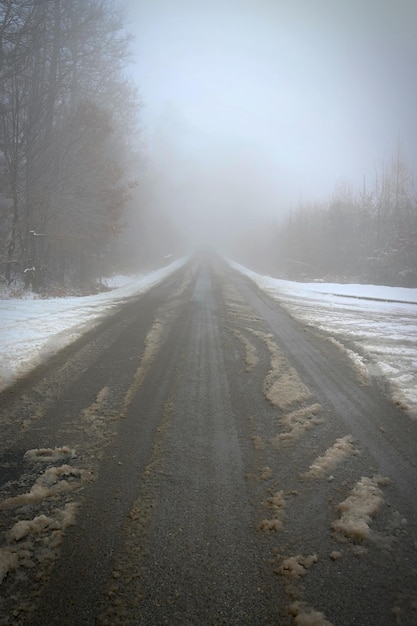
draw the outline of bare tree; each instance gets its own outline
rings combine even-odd
[[[120,228],[129,185],[125,174],[131,149],[128,138],[137,131],[138,96],[123,77],[123,69],[127,59],[129,38],[125,35],[112,3],[107,0],[11,0],[2,3],[0,17],[0,78],[3,88],[3,100],[0,104],[0,155],[3,208],[1,219],[6,231],[1,240],[1,261],[6,267],[6,279],[10,281],[13,268],[26,276],[38,288],[42,280],[54,280],[58,276],[86,277],[85,269],[99,252],[103,254],[108,238]]]
[[[365,177],[360,190],[355,191],[351,185],[343,184],[337,185],[329,201],[310,207],[304,206],[288,215],[278,232],[277,245],[277,261],[290,278],[320,278],[324,276],[333,279],[351,280],[410,286],[417,286],[417,195],[411,170],[403,154],[400,142],[388,165],[383,163],[376,168],[376,174],[373,188],[367,188]]]

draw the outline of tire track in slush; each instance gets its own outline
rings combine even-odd
[[[365,570],[374,567],[374,584],[383,588],[382,566],[396,574],[398,570],[395,565],[390,569],[382,550],[387,550],[395,564],[399,559],[394,548],[400,535],[403,541],[403,554],[412,549],[415,553],[415,541],[405,531],[406,523],[401,514],[387,506],[382,488],[388,488],[390,481],[378,475],[366,475],[375,463],[365,456],[351,435],[339,434],[333,443],[312,459],[307,471],[299,472],[294,462],[299,456],[301,448],[309,456],[304,442],[310,440],[315,431],[334,430],[335,424],[344,425],[318,403],[308,404],[309,399],[314,397],[310,387],[302,382],[297,372],[283,355],[271,333],[260,329],[260,323],[248,325],[248,319],[259,319],[258,309],[250,313],[248,301],[243,309],[242,298],[233,297],[232,303],[224,291],[233,333],[238,340],[243,328],[262,341],[268,349],[270,357],[270,368],[263,381],[262,392],[270,404],[277,410],[276,421],[283,429],[272,437],[262,437],[263,426],[252,417],[251,422],[253,447],[258,458],[257,466],[263,468],[259,476],[266,486],[261,502],[260,510],[272,514],[260,522],[258,529],[271,539],[273,573],[281,583],[288,600],[286,608],[287,615],[294,624],[325,626],[335,623],[341,626],[359,618],[334,609],[336,581],[328,562],[337,563],[339,576],[347,570],[352,577],[352,563],[348,557],[365,559],[369,552]],[[361,597],[362,624],[415,624],[412,609],[416,596],[412,591],[415,574],[409,569],[398,576],[392,576],[393,588],[404,591],[395,597],[394,592],[385,613],[371,601],[366,605]],[[271,448],[292,461],[292,477],[288,467],[282,473],[282,462],[277,464],[271,455]],[[317,593],[317,583],[323,575],[331,582],[329,594]],[[311,600],[315,596],[319,601],[320,611],[311,605]],[[345,494],[334,498],[326,497],[326,492]],[[364,384],[362,372],[357,372],[359,384]],[[362,570],[358,562],[356,577],[361,578]],[[357,586],[350,581],[343,591]],[[314,437],[312,450],[316,449],[318,440]],[[356,482],[353,478],[356,466],[358,472]],[[297,345],[299,360],[303,354]],[[288,549],[289,545],[296,549],[291,553]],[[286,336],[287,354],[290,345]],[[321,519],[321,531],[316,522]],[[300,524],[300,513],[305,520]]]
[[[368,626],[415,625],[416,618],[415,525],[401,514],[401,505],[409,512],[414,506],[401,498],[396,481],[384,477],[378,460],[388,444],[381,445],[381,433],[373,439],[375,426],[366,411],[381,404],[371,387],[356,389],[352,371],[334,358],[331,344],[306,335],[244,281],[220,265],[211,270],[203,267],[189,292],[186,279],[153,313],[146,339],[130,367],[121,392],[115,393],[115,382],[100,373],[95,391],[88,394],[89,402],[77,403],[77,416],[58,427],[44,447],[24,449],[26,470],[1,492],[0,517],[6,523],[1,555],[5,566],[2,607],[7,607],[4,624],[43,626],[130,624],[276,624],[302,626],[345,626],[351,622]],[[28,436],[39,422],[49,423],[41,410],[37,419],[27,422]],[[346,407],[352,407],[355,417],[350,421]],[[388,468],[396,457],[391,449]]]
[[[29,490],[0,501],[2,520],[3,536],[3,546],[0,550],[0,585],[7,576],[10,594],[2,595],[1,606],[1,615],[12,614],[16,624],[24,623],[32,617],[36,610],[36,599],[51,573],[55,563],[59,558],[61,544],[68,528],[75,525],[82,498],[84,488],[96,479],[99,460],[103,453],[103,445],[108,439],[108,427],[103,406],[109,391],[107,387],[101,390],[92,404],[81,412],[80,421],[88,439],[87,445],[89,460],[86,468],[85,451],[66,445],[54,448],[41,448],[27,450],[24,455],[25,471],[19,478],[2,490],[2,496],[6,489],[21,490],[27,485],[31,485]]]
[[[171,624],[220,623],[229,624],[270,623],[274,610],[266,609],[257,566],[256,551],[250,531],[251,525],[241,456],[223,361],[223,352],[218,325],[218,315],[208,275],[203,273],[197,282],[192,302],[192,309],[186,323],[188,329],[170,397],[168,421],[159,434],[154,447],[155,458],[148,471],[142,475],[141,497],[135,504],[125,525],[125,542],[122,556],[118,555],[117,581],[109,589],[111,608],[103,611],[101,624]]]
[[[140,497],[136,499],[129,511],[121,532],[123,546],[122,550],[118,550],[112,561],[112,567],[111,582],[106,584],[105,597],[101,602],[96,623],[100,626],[114,626],[134,623],[139,613],[139,607],[144,597],[142,580],[147,575],[145,560],[149,555],[149,536],[155,517],[158,505],[158,495],[159,479],[164,469],[164,454],[167,436],[171,426],[172,404],[169,399],[165,406],[162,420],[155,432],[150,459],[139,478]]]
[[[282,353],[272,335],[264,330],[263,325],[255,312],[234,290],[229,287],[223,289],[226,309],[233,334],[243,347],[245,356],[246,372],[254,371],[259,360],[255,346],[246,338],[242,339],[242,331],[234,327],[236,322],[244,326],[244,330],[261,340],[269,353],[269,368],[262,384],[262,394],[272,407],[279,410],[281,414],[281,424],[287,427],[286,431],[274,436],[267,443],[258,435],[252,434],[251,439],[255,450],[262,456],[267,446],[278,450],[282,441],[288,442],[296,440],[316,425],[323,423],[323,419],[319,416],[323,408],[316,402],[311,404],[313,394],[303,382],[296,371]],[[290,602],[281,607],[281,612],[300,626],[332,626],[323,613],[318,611],[305,600],[302,586],[298,582],[318,560],[318,554],[289,556],[279,555],[275,550],[271,550],[270,560],[272,565],[271,572],[283,581],[283,589]],[[293,490],[287,493],[278,487],[283,480],[264,460],[256,479],[271,485],[259,506],[267,515],[257,525],[257,531],[270,537],[274,537],[282,531],[288,519],[287,512],[292,500],[298,493]],[[251,431],[256,427],[256,420],[251,418]],[[251,325],[246,325],[249,320]]]
[[[143,351],[129,387],[126,392],[117,417],[118,422],[117,435],[108,445],[105,462],[101,464],[98,479],[83,503],[84,518],[80,519],[70,546],[66,544],[66,550],[57,566],[58,578],[45,593],[41,607],[37,612],[34,624],[75,623],[80,626],[90,624],[96,620],[100,605],[101,589],[107,577],[114,581],[118,571],[112,564],[113,554],[118,550],[120,530],[129,511],[130,505],[138,491],[140,475],[150,450],[154,431],[159,428],[160,415],[166,414],[163,409],[168,391],[170,378],[169,372],[175,365],[177,350],[169,354],[169,358],[161,357],[161,351],[178,319],[184,286],[170,298],[164,309],[156,313],[155,319],[145,339]],[[145,379],[150,386],[158,385],[158,393],[144,401],[150,391],[142,386]],[[96,543],[87,550],[82,546],[96,534]],[[148,410],[144,423],[137,416],[143,414],[145,405]],[[74,570],[80,569],[80,573],[74,583]],[[82,598],[82,602],[73,602],[76,597]],[[161,371],[165,373],[159,385]],[[149,382],[150,371],[154,380]],[[101,531],[97,536],[96,529],[100,527]],[[159,369],[154,363],[159,359]],[[137,453],[140,448],[145,456]],[[88,570],[88,578],[82,575]]]
[[[82,501],[85,487],[98,477],[100,462],[105,455],[105,451],[117,434],[117,420],[126,416],[126,412],[159,348],[162,335],[162,323],[157,319],[146,336],[144,350],[133,380],[125,395],[122,408],[119,414],[106,410],[106,400],[110,393],[110,387],[105,387],[99,392],[91,405],[80,412],[79,423],[87,438],[82,447],[77,446],[77,450],[68,446],[52,449],[35,449],[27,451],[24,456],[27,463],[26,471],[13,486],[15,490],[18,483],[34,482],[29,490],[18,495],[1,499],[0,512],[10,511],[9,522],[3,518],[2,528],[9,526],[9,530],[3,533],[3,546],[0,550],[0,585],[6,577],[19,577],[21,572],[26,579],[31,570],[37,573],[30,585],[18,584],[14,585],[13,612],[15,620],[27,620],[36,610],[34,599],[51,574],[54,565],[60,555],[60,546],[66,530],[77,523],[77,517]],[[3,613],[11,611],[10,602],[4,597]],[[58,465],[61,460],[68,461],[63,465]],[[38,477],[39,465],[42,469]]]
[[[262,391],[267,401],[282,413],[281,424],[288,425],[288,430],[272,439],[270,443],[279,449],[279,442],[297,439],[322,421],[319,416],[323,408],[319,403],[311,403],[313,395],[309,388],[304,384],[296,370],[283,355],[271,334],[249,328],[248,330],[263,341],[269,352],[270,358],[270,368],[263,382]],[[291,556],[274,554],[272,571],[283,581],[284,591],[291,601],[286,608],[287,613],[294,618],[294,623],[298,625],[332,626],[322,611],[317,610],[306,601],[302,587],[298,583],[319,559],[317,552],[309,555],[298,554]],[[265,501],[273,517],[263,519],[257,528],[262,532],[273,533],[281,531],[287,518],[285,510],[292,501],[286,497],[283,489],[272,493]],[[271,471],[271,479],[278,481],[279,477]]]
[[[31,449],[25,453],[26,466],[24,474],[4,489],[19,489],[19,484],[25,485],[33,483],[28,492],[0,501],[0,513],[2,517],[2,527],[10,529],[3,532],[3,546],[0,550],[0,583],[7,578],[7,586],[14,592],[2,596],[0,621],[3,615],[13,615],[14,624],[32,622],[35,618],[40,624],[51,623],[52,606],[64,603],[62,597],[58,603],[57,594],[50,594],[47,608],[43,607],[45,620],[37,614],[37,598],[49,580],[53,582],[54,568],[61,556],[60,547],[67,529],[77,525],[80,508],[85,502],[86,493],[91,496],[88,486],[100,476],[100,465],[117,437],[120,418],[127,418],[129,409],[148,371],[157,355],[170,326],[174,322],[182,294],[190,280],[184,280],[180,287],[171,297],[163,312],[163,322],[157,317],[146,336],[138,367],[119,407],[112,400],[112,389],[107,385],[99,391],[91,405],[80,411],[78,418],[71,426],[61,427],[54,438],[61,436],[68,442],[73,434],[77,434],[78,444],[74,447],[67,445],[56,448]],[[65,575],[61,582],[61,596],[65,583]],[[66,460],[67,465],[58,465],[61,460]],[[69,589],[71,576],[67,576]],[[4,517],[9,510],[8,520]],[[42,408],[38,413],[43,417]],[[75,568],[72,562],[70,571]]]

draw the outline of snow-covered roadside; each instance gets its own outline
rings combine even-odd
[[[182,258],[168,265],[144,275],[133,277],[116,277],[107,281],[112,290],[92,296],[44,299],[10,299],[0,300],[0,390],[5,388],[21,376],[56,352],[74,341],[106,315],[119,307],[123,302],[132,297],[144,293],[185,264],[188,259]]]
[[[393,400],[403,406],[409,408],[411,414],[417,418],[417,289],[399,288],[382,286],[326,283],[301,283],[272,278],[258,274],[239,264],[229,261],[231,267],[246,275],[263,290],[276,299],[297,319],[324,331],[343,348],[362,372],[371,376],[383,376],[391,382]]]

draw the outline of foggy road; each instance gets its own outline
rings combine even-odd
[[[417,423],[386,399],[376,383],[363,380],[336,345],[313,328],[302,326],[248,280],[220,260],[193,261],[147,293],[134,300],[18,384],[0,395],[2,436],[0,444],[1,491],[0,496],[0,625],[196,625],[362,625],[417,624],[417,536],[416,463]]]

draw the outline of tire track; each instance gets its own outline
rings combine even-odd
[[[133,535],[136,548],[132,547],[132,558],[126,557],[131,548],[122,548],[121,564],[127,563],[122,573],[122,583],[116,597],[117,606],[104,617],[104,623],[115,623],[172,624],[219,623],[236,624],[253,623],[255,616],[259,624],[271,624],[271,616],[277,613],[275,608],[268,608],[262,581],[258,574],[248,518],[249,512],[240,448],[223,365],[223,349],[219,326],[218,304],[212,289],[210,275],[203,271],[196,284],[188,314],[184,322],[185,334],[175,338],[175,346],[181,345],[179,364],[170,385],[173,411],[156,470],[146,475],[134,518],[126,523],[127,535],[124,546],[129,546],[129,538]],[[133,579],[130,572],[135,572],[139,578]],[[150,502],[153,509],[148,517]]]
[[[271,571],[287,597],[284,607],[284,623],[346,626],[345,623],[388,624],[416,624],[417,620],[412,607],[416,605],[416,573],[407,554],[416,553],[416,541],[404,518],[390,502],[395,491],[393,483],[375,474],[377,463],[360,440],[360,433],[346,435],[346,424],[316,392],[312,377],[302,382],[306,370],[288,364],[291,354],[289,329],[282,329],[285,340],[285,353],[278,348],[277,336],[281,336],[277,323],[271,334],[270,313],[265,325],[259,322],[259,309],[250,310],[250,299],[243,304],[243,295],[227,300],[230,289],[223,288],[232,336],[238,338],[238,333],[247,332],[261,340],[268,351],[270,366],[265,372],[265,357],[258,347],[258,365],[245,373],[251,379],[239,387],[238,395],[242,404],[251,407],[250,432],[256,470],[250,473],[252,489],[258,494],[260,520],[257,529],[269,545]],[[259,400],[249,398],[255,393],[252,385],[256,385],[256,397],[262,392],[273,409],[270,424],[265,419],[265,407],[259,412]],[[361,368],[353,370],[360,386],[370,385]],[[299,363],[303,353],[299,345],[294,345],[297,357],[295,363]],[[373,596],[363,591],[371,586],[374,591]],[[293,366],[290,377],[282,374]],[[247,325],[250,318],[257,320],[255,324]],[[276,433],[271,435],[272,423]],[[406,569],[399,565],[408,562]]]
[[[360,385],[349,364],[340,359],[338,348],[298,325],[244,281],[219,265],[212,270],[203,267],[194,284],[192,271],[184,273],[144,308],[132,309],[122,329],[108,331],[112,346],[84,349],[88,370],[72,355],[73,382],[57,378],[60,394],[40,380],[5,416],[5,425],[20,415],[14,443],[2,461],[8,474],[0,490],[1,547],[0,574],[3,578],[0,623],[32,626],[114,624],[186,624],[205,623],[338,626],[355,623],[371,626],[416,625],[417,533],[410,487],[413,470],[407,460],[413,445],[412,432],[403,454],[396,421],[399,414],[386,405],[372,385]],[[380,419],[394,430],[392,440],[379,429]],[[136,319],[144,309],[146,322]],[[402,482],[397,478],[406,467]]]
[[[260,320],[247,304],[243,306],[234,293],[232,302],[230,298],[231,289],[222,289],[232,333],[243,346],[245,352],[246,372],[252,372],[260,360],[257,358],[254,364],[248,357],[257,350],[251,343],[249,350],[246,341],[242,341],[241,326],[246,325],[249,320],[256,320],[256,328],[246,326],[245,331],[260,339],[269,353],[269,368],[263,379],[261,390],[265,398],[281,417],[275,422],[284,427],[285,431],[277,434],[265,441],[259,434],[252,434],[251,439],[254,449],[263,460],[258,459],[256,466],[262,468],[250,476],[269,485],[264,491],[259,509],[268,515],[257,524],[256,530],[271,539],[279,536],[288,520],[287,510],[291,507],[292,499],[299,496],[299,491],[292,489],[287,492],[276,487],[282,487],[283,481],[279,473],[273,470],[268,463],[265,452],[268,448],[277,450],[283,445],[296,440],[316,425],[323,423],[323,419],[318,416],[323,409],[319,403],[309,404],[313,396],[310,390],[302,381],[297,372],[283,355],[272,335],[264,330]],[[283,583],[284,594],[292,601],[282,608],[283,618],[293,618],[295,624],[302,625],[314,624],[318,626],[332,626],[322,612],[316,610],[305,601],[302,589],[294,583],[305,574],[318,559],[317,553],[304,558],[301,554],[293,557],[279,555],[275,548],[270,549],[271,570]],[[251,428],[256,429],[256,420],[251,418]],[[238,323],[239,330],[232,325]]]
[[[134,623],[137,616],[140,603],[143,599],[143,588],[142,579],[147,575],[145,561],[149,553],[149,537],[158,507],[158,490],[161,474],[164,468],[164,454],[167,436],[171,425],[172,403],[168,400],[164,409],[162,420],[155,432],[151,456],[138,481],[140,494],[131,507],[121,531],[121,538],[123,549],[118,551],[112,562],[112,582],[107,584],[105,599],[102,600],[97,619],[97,624],[101,626],[114,626]]]
[[[36,420],[29,415],[8,456],[12,459],[10,477],[0,489],[0,520],[1,524],[0,573],[2,592],[0,603],[0,623],[9,623],[9,616],[13,616],[13,624],[34,623],[34,614],[38,612],[38,596],[45,591],[48,601],[37,618],[39,624],[54,623],[53,607],[62,606],[66,598],[65,581],[70,588],[76,566],[73,550],[71,562],[63,576],[65,557],[61,550],[61,544],[68,529],[75,538],[86,525],[80,511],[85,515],[89,500],[95,492],[101,492],[103,463],[109,464],[109,456],[113,458],[122,423],[131,418],[130,412],[138,391],[179,314],[184,293],[189,286],[193,275],[186,271],[182,281],[165,302],[143,341],[143,350],[139,349],[138,366],[129,358],[131,375],[109,385],[107,381],[111,369],[106,367],[101,357],[104,348],[97,344],[104,339],[101,332],[96,341],[97,352],[87,344],[73,357],[74,363],[63,365],[63,380],[55,373],[43,380],[9,411],[9,417],[24,407],[30,408],[42,388],[45,401],[36,408]],[[84,359],[86,352],[90,378],[99,385],[88,405],[84,400],[91,395],[91,385],[77,396],[75,383],[68,387],[69,410],[65,408],[66,419],[56,419],[63,392],[68,383],[67,373],[82,361],[81,377],[86,366]],[[105,329],[104,336],[120,340],[123,336],[127,339],[137,318],[129,306],[125,326]],[[122,474],[123,461],[112,462],[107,489],[111,488],[115,473]],[[61,596],[47,589],[55,586],[56,568],[61,573]],[[100,503],[97,499],[97,509],[90,509],[90,527],[101,514]],[[47,395],[46,388],[54,375],[59,381],[58,389]],[[28,441],[39,444],[38,448],[26,449]],[[84,560],[86,551],[81,548],[79,564]],[[127,344],[133,346],[132,354],[138,351],[130,339]],[[125,345],[120,342],[120,352],[125,351]],[[73,603],[70,597],[66,611]],[[101,526],[97,519],[96,528]]]

